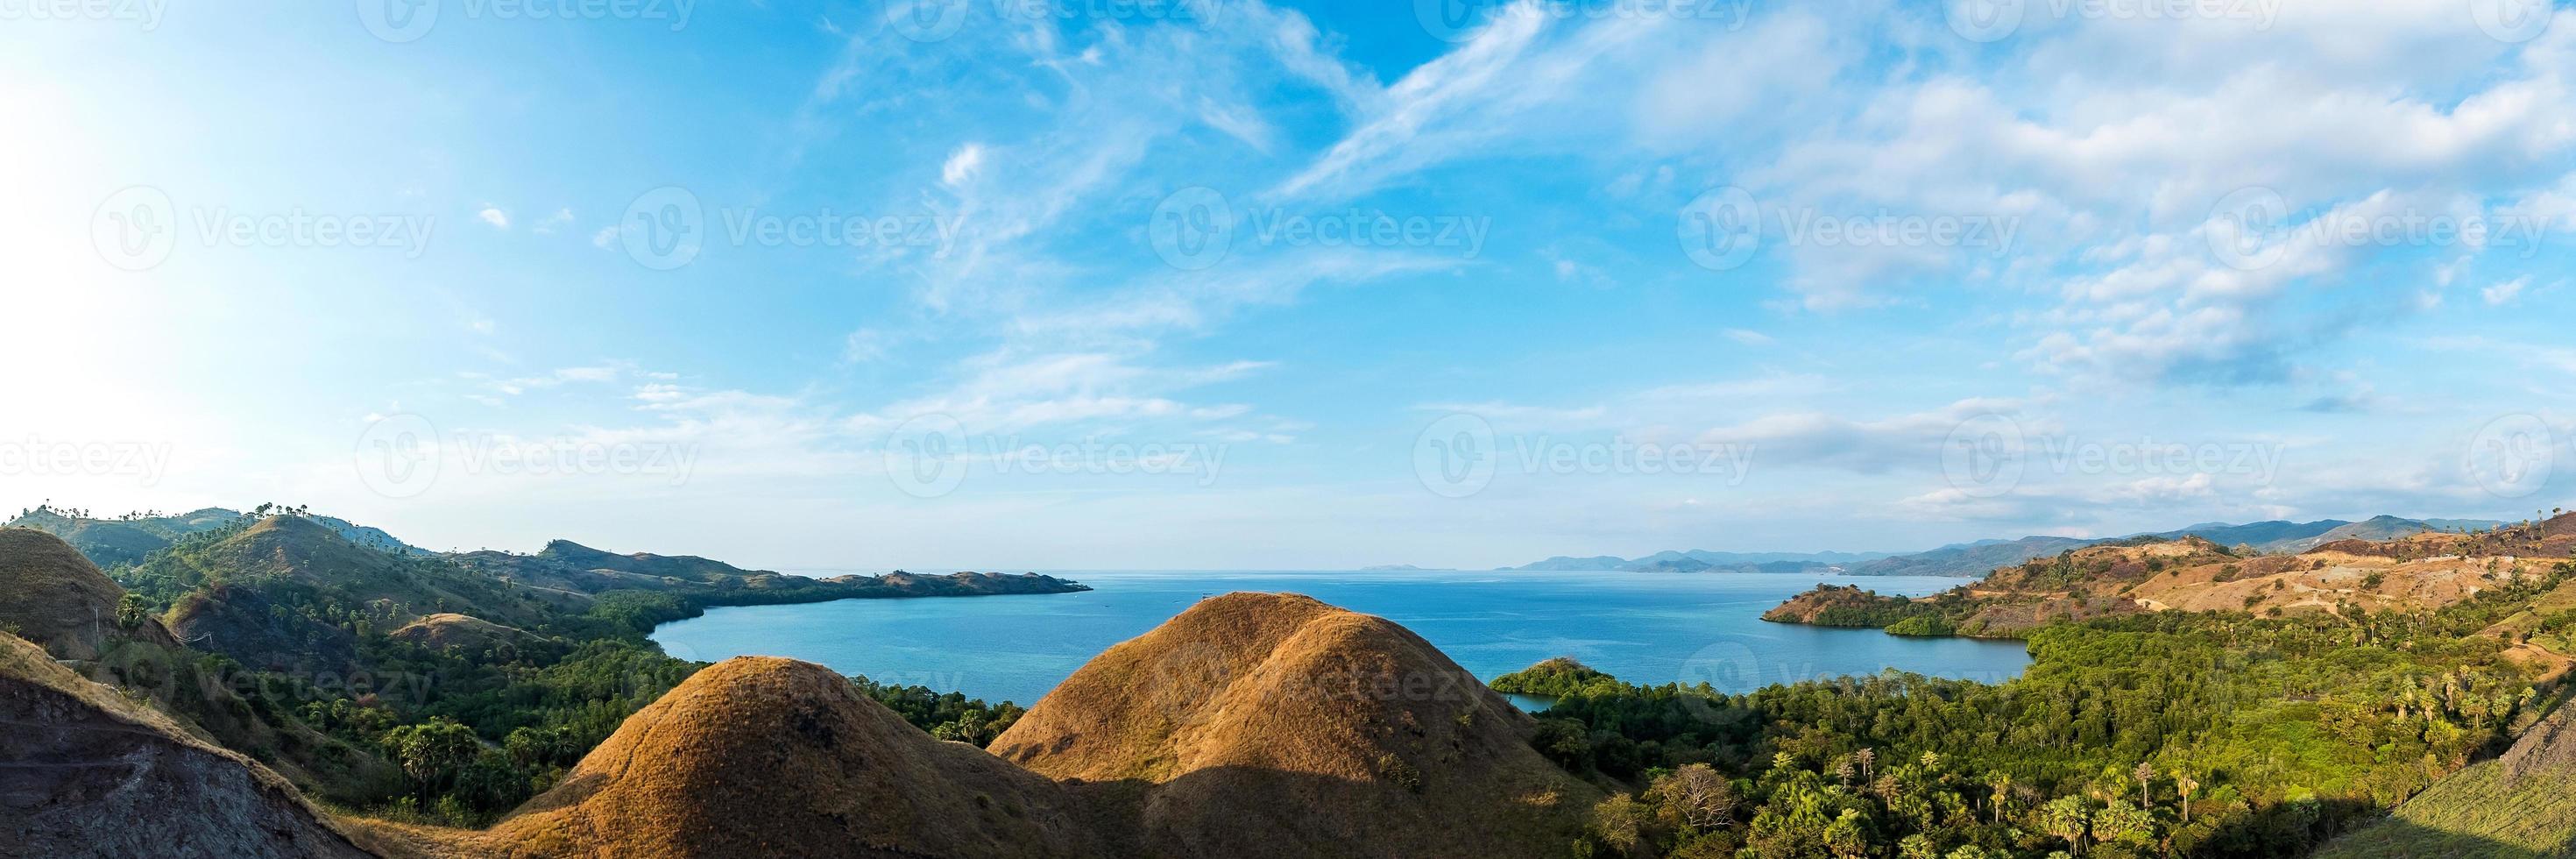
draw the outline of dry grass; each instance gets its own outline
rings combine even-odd
[[[453,613],[440,613],[425,616],[389,633],[389,637],[434,648],[460,647],[472,652],[498,644],[521,644],[535,639],[534,635],[518,628],[497,624],[468,615]]]
[[[628,721],[557,786],[488,832],[458,832],[378,824],[377,840],[390,853],[438,856],[687,857],[778,855],[1024,857],[1113,855],[1098,826],[1070,810],[1072,797],[1056,784],[1001,762],[970,746],[933,740],[820,666],[773,658],[740,658],[704,670]]]
[[[1381,618],[1353,613],[1298,595],[1239,593],[1208,599],[1155,630],[1105,651],[1053,691],[992,745],[996,754],[1061,780],[1142,782],[1141,812],[1153,849],[1166,856],[1514,856],[1554,852],[1598,793],[1545,761],[1525,741],[1535,724],[1415,634]]]
[[[98,658],[116,632],[116,613],[123,590],[68,544],[48,533],[26,528],[0,528],[0,622],[29,640],[42,645],[57,658],[86,660]]]
[[[742,658],[708,668],[630,719],[557,787],[489,831],[465,832],[367,822],[366,844],[390,856],[661,857],[768,855],[1003,857],[1534,856],[1558,853],[1599,793],[1545,762],[1525,741],[1534,724],[1416,636],[1391,623],[1289,595],[1237,594],[1210,600],[1146,635],[1113,648],[1058,688],[997,744],[1028,769],[969,746],[933,740],[822,667],[780,659]]]

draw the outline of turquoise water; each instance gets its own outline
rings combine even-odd
[[[2015,676],[2029,661],[2018,643],[1894,637],[1872,630],[1831,629],[1761,622],[1759,614],[1820,580],[1797,575],[1571,572],[1055,572],[1097,588],[1085,593],[964,598],[864,599],[805,605],[730,607],[662,626],[653,637],[676,658],[715,661],[741,655],[781,656],[816,662],[845,674],[1030,704],[1101,650],[1147,631],[1204,597],[1234,591],[1288,591],[1396,621],[1421,635],[1480,678],[1490,679],[1554,656],[1569,656],[1634,683],[1705,682],[1725,691],[1894,668],[1931,675],[1997,681]],[[1926,594],[1958,585],[1959,579],[1923,577],[1842,578],[1883,593]]]

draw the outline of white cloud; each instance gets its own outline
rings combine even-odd
[[[496,207],[487,206],[477,213],[477,218],[493,227],[506,230],[510,225],[510,219],[506,212]]]
[[[959,147],[943,164],[940,171],[942,183],[952,187],[963,186],[980,172],[984,162],[986,151],[981,144],[970,142]]]
[[[561,208],[532,228],[532,232],[539,235],[552,235],[560,227],[571,224],[575,221],[575,214],[568,208]]]
[[[2510,303],[2520,296],[2529,284],[2530,279],[2527,275],[2492,285],[2481,290],[2481,296],[2489,306],[2499,306]]]

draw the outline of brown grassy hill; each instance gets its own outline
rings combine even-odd
[[[1413,633],[1381,618],[1353,613],[1298,595],[1235,593],[1204,601],[1156,629],[1102,653],[1046,696],[991,746],[996,754],[1055,778],[1123,783],[1101,791],[1131,802],[1154,853],[1170,856],[1510,856],[1554,854],[1599,794],[1540,757],[1527,743],[1535,723]]]
[[[517,628],[493,623],[468,615],[453,613],[441,613],[423,617],[388,633],[391,638],[437,649],[459,647],[469,651],[480,651],[497,645],[520,646],[532,643],[538,639],[533,634]]]
[[[784,659],[745,657],[709,667],[631,718],[552,790],[488,832],[467,833],[387,826],[374,836],[387,852],[399,854],[536,857],[720,857],[753,856],[962,857],[1100,857],[1131,854],[1107,840],[1120,830],[1072,812],[1070,791],[967,745],[934,740],[823,667]]]
[[[2448,555],[2404,558],[2388,544],[2351,545],[2338,542],[2295,556],[2272,556],[2171,569],[2137,585],[2127,593],[2151,609],[2250,611],[2260,613],[2303,611],[2339,612],[2357,605],[2364,611],[2432,607],[2450,604],[2518,578],[2535,578],[2545,574],[2555,561],[2514,557],[2464,557]]]
[[[0,528],[0,626],[42,646],[57,659],[95,660],[118,633],[117,610],[124,591],[70,545],[46,532],[23,528]]]
[[[162,715],[134,705],[117,692],[79,678],[29,642],[0,635],[0,722],[7,726],[0,742],[0,857],[112,857],[178,855],[261,857],[360,857],[366,855],[303,801],[286,781],[256,763],[202,741]]]

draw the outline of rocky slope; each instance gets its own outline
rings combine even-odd
[[[163,855],[263,857],[358,857],[366,855],[278,775],[236,754],[201,741],[163,715],[137,706],[115,691],[84,680],[51,660],[44,651],[12,635],[0,635],[0,782],[0,857],[113,857]]]

